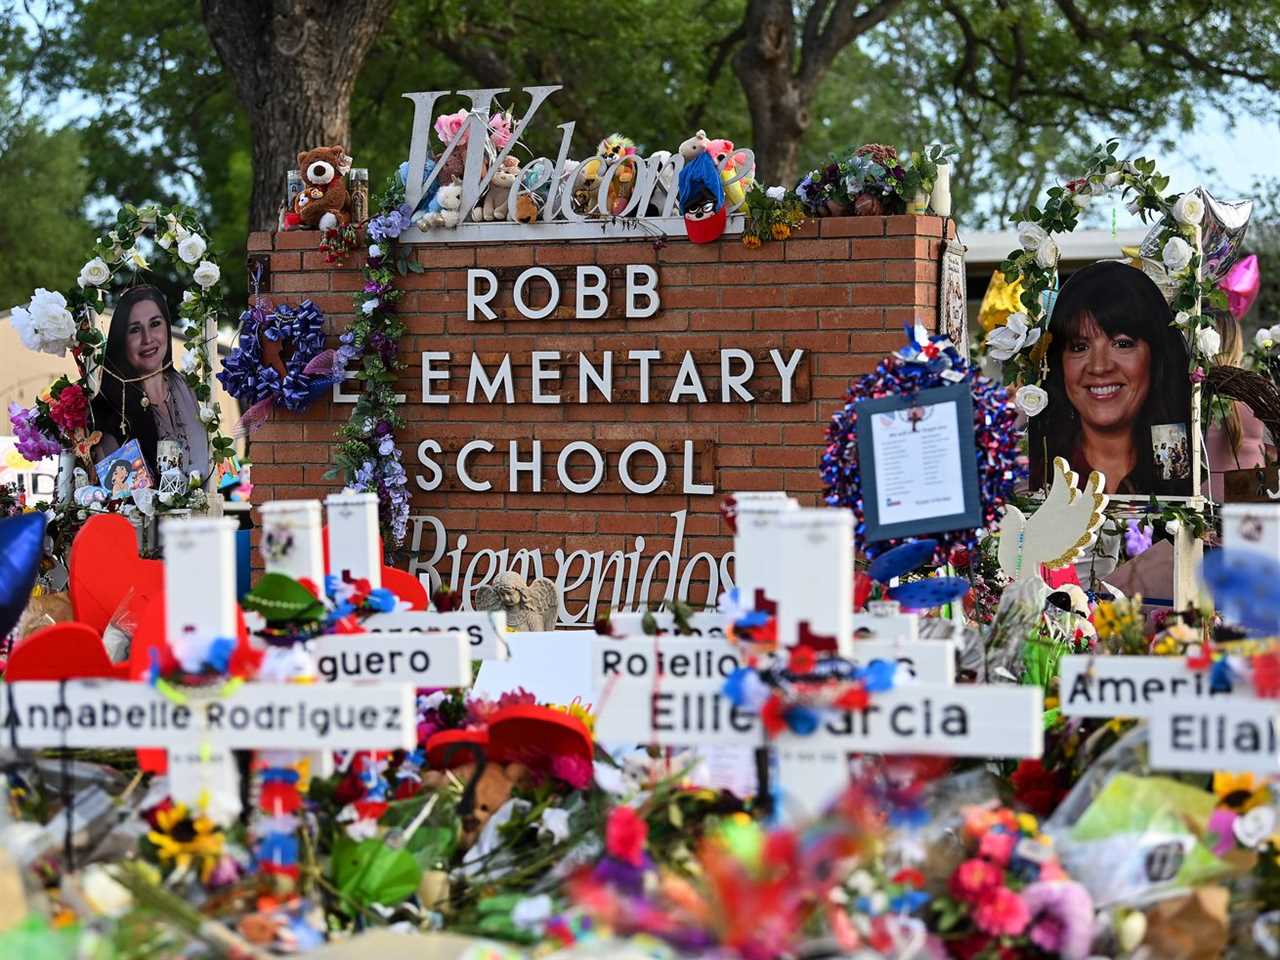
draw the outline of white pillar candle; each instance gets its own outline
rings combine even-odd
[[[778,594],[780,543],[780,531],[776,520],[785,513],[799,509],[797,501],[782,494],[753,497],[735,494],[737,513],[734,537],[735,579],[740,603],[747,608],[770,612]]]
[[[260,547],[266,571],[284,574],[295,579],[306,579],[312,582],[317,590],[324,592],[324,569],[321,506],[318,500],[300,501],[276,501],[263,504],[260,508],[262,527]]]
[[[952,207],[950,181],[951,177],[951,168],[949,164],[939,164],[937,176],[930,198],[930,205],[934,213],[940,216],[950,217]]]
[[[330,573],[343,580],[366,579],[374,590],[381,587],[381,574],[382,564],[379,545],[378,496],[370,492],[352,492],[328,495],[325,501],[329,543]]]
[[[849,656],[852,650],[853,514],[848,509],[819,508],[797,510],[780,514],[777,519],[780,530],[780,566],[778,606],[778,641],[781,648],[794,646],[807,636],[816,648],[824,649],[823,639],[841,655]]]
[[[185,671],[196,672],[204,661],[211,642],[220,637],[235,638],[237,634],[235,535],[238,523],[231,519],[192,518],[174,519],[165,518],[160,525],[164,556],[165,619],[167,641]]]

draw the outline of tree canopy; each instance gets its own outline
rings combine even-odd
[[[133,202],[185,200],[199,208],[228,263],[241,256],[248,225],[265,226],[282,192],[287,158],[313,144],[289,141],[347,129],[348,149],[377,183],[406,156],[412,110],[404,91],[562,83],[528,137],[532,153],[551,153],[561,137],[556,123],[575,120],[574,154],[587,155],[599,138],[617,129],[647,149],[672,148],[700,127],[756,149],[764,179],[792,182],[834,150],[866,141],[911,147],[938,140],[959,145],[955,212],[971,226],[999,224],[1030,203],[1097,140],[1117,133],[1136,149],[1190,131],[1207,111],[1273,110],[1280,85],[1280,21],[1275,0],[1117,2],[1096,0],[692,0],[687,4],[641,0],[607,10],[584,0],[337,0],[205,0],[201,4],[168,0],[48,0],[40,17],[0,14],[0,27],[11,40],[0,62],[28,136],[59,137],[41,117],[73,90],[84,105],[51,155],[79,157],[40,172],[68,171],[63,185],[43,192]],[[336,44],[321,28],[327,10],[345,32],[364,31],[336,57],[309,56]],[[325,97],[350,100],[345,113],[304,102]],[[515,90],[505,98],[519,111],[528,100]]]

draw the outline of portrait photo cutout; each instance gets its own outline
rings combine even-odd
[[[120,297],[112,313],[107,338],[101,385],[91,404],[94,428],[103,432],[102,441],[94,451],[95,459],[105,459],[133,439],[137,441],[148,475],[158,479],[157,442],[164,440],[175,440],[182,453],[182,473],[196,472],[205,477],[209,469],[208,436],[199,415],[199,402],[181,374],[174,369],[171,321],[168,305],[160,289],[146,285],[129,288]]]
[[[1123,262],[1102,261],[1073,273],[1063,286],[1052,311],[1045,386],[1049,399],[1046,409],[1029,423],[1029,456],[1032,489],[1040,489],[1049,481],[1054,457],[1064,457],[1082,479],[1095,469],[1105,474],[1107,494],[1191,496],[1191,390],[1188,344],[1173,325],[1173,313],[1157,285],[1142,271]]]

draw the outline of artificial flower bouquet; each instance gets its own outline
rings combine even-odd
[[[743,244],[749,248],[757,248],[769,240],[787,240],[804,219],[804,209],[795,192],[780,186],[764,188],[756,183],[746,194],[747,221],[743,234]]]
[[[90,399],[84,387],[63,375],[38,395],[32,408],[24,408],[16,403],[10,403],[9,414],[15,435],[18,452],[29,461],[34,462],[56,455],[65,448],[74,451],[78,460],[92,465],[91,449],[102,439],[99,431],[89,431]]]

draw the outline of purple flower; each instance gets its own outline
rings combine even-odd
[[[1026,933],[1031,942],[1046,952],[1059,955],[1066,960],[1084,960],[1089,955],[1094,929],[1093,906],[1090,895],[1082,885],[1068,881],[1033,883],[1019,893],[1032,919]]]
[[[1153,538],[1153,528],[1149,525],[1140,524],[1137,519],[1130,519],[1127,523],[1124,539],[1125,550],[1129,557],[1133,558],[1144,552],[1152,546]]]
[[[389,422],[385,420],[378,420],[373,432],[380,436],[385,436],[391,432],[391,426]]]
[[[378,450],[379,455],[385,457],[390,456],[395,449],[395,442],[393,436],[387,435],[382,437],[379,443]]]
[[[33,423],[36,411],[23,408],[14,401],[9,407],[9,415],[16,441],[15,446],[19,454],[27,460],[34,463],[57,454],[62,450],[57,440],[45,434]]]

